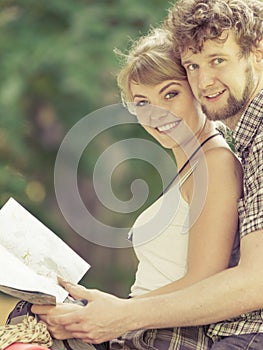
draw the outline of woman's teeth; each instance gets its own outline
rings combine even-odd
[[[177,124],[178,123],[175,122],[171,123],[158,127],[157,128],[158,131],[163,132],[167,131],[175,127]]]

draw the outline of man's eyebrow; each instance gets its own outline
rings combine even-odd
[[[225,53],[219,52],[214,52],[216,53],[212,53],[205,56],[204,59],[211,59],[219,57],[225,57],[229,56]],[[182,59],[181,63],[183,66],[187,64],[194,64],[194,60],[188,59],[184,60]]]
[[[192,63],[191,60],[183,60],[181,61],[181,65],[183,65],[183,66],[187,64],[191,64]]]

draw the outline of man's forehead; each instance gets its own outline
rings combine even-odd
[[[234,34],[229,31],[227,37],[224,32],[220,37],[213,39],[207,39],[199,50],[193,46],[186,47],[181,54],[181,58],[182,62],[189,61],[198,57],[211,57],[224,54],[232,55],[236,52],[239,52],[239,47],[236,41]]]

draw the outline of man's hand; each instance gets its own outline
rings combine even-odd
[[[68,332],[72,337],[77,338],[90,343],[100,343],[114,338],[125,332],[128,328],[129,321],[121,312],[123,305],[129,302],[129,300],[120,299],[109,294],[95,290],[89,290],[81,286],[72,284],[61,279],[59,279],[60,284],[67,290],[74,299],[86,299],[89,303],[85,306],[79,307],[76,309],[69,310],[69,312],[56,312],[55,309],[51,310],[45,318],[48,322],[50,326],[55,327],[56,331],[60,329]]]
[[[31,311],[39,316],[41,320],[45,322],[47,325],[48,330],[53,338],[59,340],[74,338],[74,336],[61,325],[52,323],[52,318],[55,316],[62,315],[79,310],[80,306],[75,304],[65,303],[63,304],[59,304],[55,306],[50,306],[34,305],[31,307]]]

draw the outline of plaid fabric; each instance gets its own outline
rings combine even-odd
[[[179,328],[159,329],[140,330],[129,332],[125,334],[117,339],[112,340],[110,343],[110,349],[113,350],[121,350],[119,349],[128,350],[197,350],[201,350],[210,349],[211,344],[211,340],[205,335],[205,331],[204,327],[183,327]]]
[[[263,89],[253,100],[241,118],[234,133],[235,145],[241,160],[244,172],[244,196],[240,201],[238,207],[240,222],[240,234],[241,238],[252,232],[263,229],[263,125],[262,121],[263,115]],[[207,333],[213,340],[217,340],[223,336],[237,335],[242,334],[263,333],[263,309],[251,313],[243,314],[238,317],[218,323],[210,325]]]
[[[263,89],[258,96],[253,100],[240,121],[234,134],[236,148],[241,159],[244,172],[244,195],[239,204],[239,210],[241,237],[242,237],[251,232],[259,230],[263,228],[263,125],[262,121],[263,115]]]

